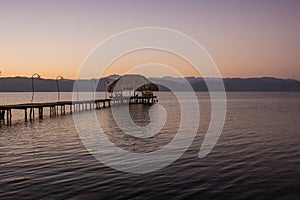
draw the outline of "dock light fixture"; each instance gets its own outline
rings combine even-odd
[[[60,100],[60,93],[59,80],[64,80],[64,78],[60,75],[59,74],[56,78],[57,89],[58,95],[57,93],[58,97],[58,103]]]
[[[34,78],[38,78],[38,79],[42,77],[38,74],[36,73],[34,73],[31,78],[32,80],[32,95],[31,104],[33,101],[35,92],[34,83]]]

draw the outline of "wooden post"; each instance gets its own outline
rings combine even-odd
[[[27,122],[27,108],[25,108],[25,122]]]
[[[32,119],[32,108],[30,108],[30,110],[29,117],[31,121]]]
[[[9,110],[10,116],[10,124],[12,121],[12,114],[11,109]]]
[[[39,110],[39,119],[43,119],[43,107],[40,107]]]
[[[10,111],[6,110],[6,117],[7,125],[9,125],[9,112]]]
[[[11,117],[12,119],[11,109],[7,109],[9,110],[6,110],[6,117],[7,119],[6,118],[7,125],[11,125]]]

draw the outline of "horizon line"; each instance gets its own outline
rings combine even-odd
[[[291,78],[287,78],[271,76],[256,76],[258,77],[252,76],[254,77],[220,77],[223,79],[258,79],[267,78],[276,79],[289,80],[293,80],[300,81],[300,79]],[[170,76],[154,77],[156,76],[151,77],[145,76],[145,77],[150,79],[153,78],[172,78],[176,79],[185,78],[193,78],[218,79],[217,77],[206,77],[196,76],[192,76],[176,77]],[[92,78],[78,79],[79,80],[88,80],[101,79],[108,78],[112,76],[124,76],[122,75],[117,74],[113,74],[111,75],[110,75],[98,78]],[[9,78],[33,78],[31,77],[19,75],[15,75],[17,76],[0,76],[0,79]],[[56,80],[56,78],[42,77],[38,78],[40,79],[47,80]],[[76,79],[72,78],[63,78],[66,80],[71,80],[75,81]],[[126,74],[125,74],[123,75],[128,75]]]

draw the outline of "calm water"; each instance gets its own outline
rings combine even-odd
[[[145,174],[134,174],[117,171],[102,164],[93,157],[85,148],[81,142],[75,128],[73,119],[71,115],[54,118],[46,118],[42,121],[36,120],[31,123],[23,123],[21,114],[15,113],[14,118],[15,122],[12,127],[0,126],[0,199],[41,199],[63,199],[67,198],[78,199],[86,198],[93,199],[164,199],[168,198],[177,199],[203,199],[207,198],[222,199],[300,199],[300,93],[228,93],[228,106],[226,122],[221,137],[212,152],[202,160],[197,157],[210,120],[210,101],[208,93],[198,93],[201,111],[201,121],[197,136],[188,151],[179,159],[167,167],[157,171]],[[109,139],[121,148],[134,152],[148,152],[156,150],[165,145],[173,138],[178,128],[180,119],[180,111],[172,93],[158,93],[160,104],[164,106],[168,114],[167,122],[161,132],[156,136],[147,140],[142,140],[124,135],[116,126],[112,118],[111,109],[96,110],[99,120]],[[134,104],[130,109],[133,120],[138,124],[142,126],[149,124],[148,107]],[[31,101],[31,93],[1,93],[0,104],[22,103]],[[37,93],[34,101],[56,101],[56,93]],[[70,94],[64,93],[61,98],[65,100],[70,99]],[[91,114],[87,112],[78,114],[83,116]]]

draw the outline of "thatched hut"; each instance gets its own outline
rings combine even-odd
[[[108,87],[107,91],[110,93],[112,98],[117,97],[132,97],[132,96],[136,97],[140,96],[145,97],[149,97],[153,96],[153,91],[158,91],[158,87],[157,85],[153,83],[145,77],[141,75],[124,75],[111,83]]]

